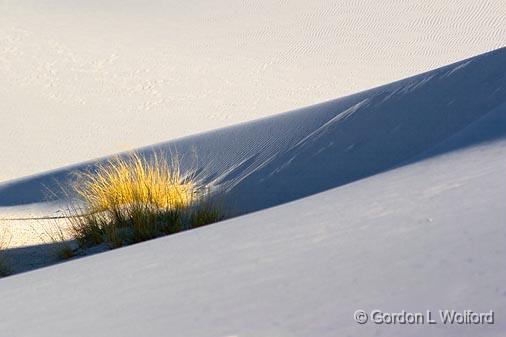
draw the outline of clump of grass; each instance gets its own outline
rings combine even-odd
[[[195,184],[190,177],[183,177],[176,159],[171,164],[155,155],[149,161],[136,154],[132,154],[126,159],[118,157],[109,161],[105,164],[99,165],[97,169],[93,171],[79,174],[77,183],[73,188],[84,201],[89,211],[94,212],[113,210],[121,210],[123,206],[140,205],[152,206],[163,209],[174,209],[188,206],[194,201],[195,193]]]
[[[80,204],[75,204],[69,208],[70,214],[69,218],[71,231],[81,247],[87,247],[104,243],[113,248],[151,239],[164,235],[174,234],[183,230],[215,222],[222,219],[218,208],[211,210],[207,205],[203,207],[203,189],[192,174],[183,174],[177,159],[170,162],[155,155],[150,159],[144,159],[135,153],[125,158],[115,158],[99,166],[95,170],[77,174],[73,190],[79,196]]]
[[[72,258],[76,256],[77,255],[75,250],[73,250],[71,246],[66,244],[65,244],[61,246],[60,247],[57,251],[57,256],[61,259],[63,260]]]
[[[8,264],[4,259],[0,259],[0,278],[8,276],[12,273],[10,268]]]
[[[11,270],[8,262],[6,257],[3,252],[9,245],[12,237],[6,228],[3,228],[0,232],[0,277],[4,277],[9,275],[11,274]]]
[[[190,219],[190,224],[191,228],[196,228],[200,227],[223,220],[225,217],[221,209],[221,208],[209,201],[205,201],[197,207],[191,212]]]

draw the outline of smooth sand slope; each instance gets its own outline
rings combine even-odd
[[[196,170],[203,181],[221,192],[227,192],[227,203],[235,214],[262,209],[348,183],[416,160],[423,153],[485,115],[506,101],[506,47],[489,53],[391,84],[340,99],[260,120],[156,145],[139,151],[148,157],[152,152],[180,155],[183,168]],[[94,161],[79,165],[0,185],[0,207],[7,211],[28,209],[40,214],[40,204],[46,201],[54,201],[41,211],[56,211],[65,205],[59,205],[58,189],[72,179],[72,174],[77,170],[93,167]],[[501,136],[486,133],[482,142]],[[58,215],[49,212],[44,215]]]
[[[228,213],[235,215],[267,208],[352,182],[365,177],[431,156],[429,151],[436,145],[485,115],[506,101],[506,50],[505,48],[391,84],[340,99],[252,122],[160,144],[141,150],[148,157],[152,152],[177,153],[181,156],[183,166],[197,171],[200,178],[219,192],[225,192],[224,201]],[[53,220],[29,219],[51,216],[61,216],[61,210],[66,207],[65,199],[57,193],[72,177],[76,170],[92,168],[95,162],[90,162],[25,179],[0,184],[0,210],[2,226],[8,228],[12,236],[8,254],[13,261],[13,269],[18,272],[32,269],[55,262],[55,258],[46,231],[54,227]],[[502,137],[501,133],[488,132],[470,144],[489,141]]]
[[[311,105],[387,83],[504,46],[506,33],[506,7],[503,0],[383,1],[370,0],[358,1],[241,1],[229,0],[207,1],[130,1],[20,0],[0,2],[0,181],[6,181],[106,155]]]
[[[176,147],[181,154],[197,153],[202,176],[229,190],[239,212],[260,211],[202,228],[0,280],[0,331],[10,336],[226,336],[503,336],[506,329],[506,245],[506,207],[506,136],[506,49],[502,49],[380,88],[286,114],[160,145],[161,149]],[[423,312],[442,309],[495,311],[495,325],[358,325],[352,318],[356,309]],[[67,170],[2,186],[3,204],[19,205],[28,201],[35,202],[42,182],[65,177]]]

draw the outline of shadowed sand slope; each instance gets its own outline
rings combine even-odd
[[[358,92],[506,46],[506,7],[503,0],[382,0],[339,1],[321,0],[204,1],[160,0],[141,1],[133,0],[84,1],[68,0],[18,0],[0,2],[0,151],[1,156],[0,183],[123,151],[272,115]]]
[[[248,336],[358,336],[452,336],[456,337],[493,336],[502,337],[506,328],[506,272],[503,266],[506,259],[506,209],[503,204],[506,199],[506,140],[502,136],[484,140],[476,136],[491,133],[502,135],[506,132],[506,109],[503,105],[470,125],[433,149],[437,156],[429,154],[423,160],[297,201],[202,228],[0,280],[0,329],[7,336],[102,336],[117,337],[166,335],[203,337]],[[352,318],[356,309],[390,312],[433,312],[433,318],[438,319],[438,310],[451,309],[495,313],[495,324],[475,325],[395,325],[357,324]]]
[[[254,212],[198,229],[21,274],[0,280],[0,332],[10,337],[99,336],[124,337],[145,336],[240,337],[287,336],[442,336],[461,337],[484,336],[503,337],[506,330],[506,244],[506,159],[506,49],[499,50],[365,92],[272,117],[141,149],[144,155],[161,150],[177,152],[183,157],[183,166],[196,168],[201,178],[218,189],[229,191],[225,198],[239,213]],[[394,312],[432,312],[436,320],[440,310],[486,312],[494,310],[495,324],[475,325],[397,325],[357,324],[352,317],[355,310]],[[43,208],[43,187],[65,182],[72,170],[94,166],[94,162],[3,184],[0,188],[0,205]],[[9,255],[25,259],[46,246],[10,248]]]
[[[222,191],[228,191],[228,202],[238,214],[273,206],[348,183],[404,164],[429,153],[432,148],[494,111],[506,102],[506,49],[500,49],[464,61],[365,92],[280,115],[158,145],[140,151],[148,155],[152,150],[178,153],[183,159],[183,166],[195,168],[205,182]],[[64,184],[73,170],[92,166],[93,162],[71,168],[3,184],[0,188],[0,206],[13,206],[45,201],[47,189],[57,191],[57,184]],[[448,150],[505,137],[502,127],[457,144]]]

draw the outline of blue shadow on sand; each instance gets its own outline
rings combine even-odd
[[[140,155],[147,156],[154,152],[179,153],[183,168],[194,168],[205,183],[211,183],[226,190],[225,199],[240,215],[285,203],[427,158],[472,146],[505,138],[506,134],[506,47],[485,54],[403,80],[343,98],[252,122],[246,123],[172,141],[139,150]],[[60,186],[65,186],[76,170],[92,170],[96,163],[107,159],[103,159],[0,184],[0,206],[14,206],[61,199]],[[301,128],[305,130],[303,134],[296,134]]]

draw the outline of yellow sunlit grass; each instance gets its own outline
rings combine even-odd
[[[177,160],[170,163],[155,156],[150,160],[143,159],[138,154],[133,154],[125,159],[119,157],[99,166],[96,171],[80,174],[74,189],[85,202],[89,212],[99,212],[119,207],[139,204],[166,209],[176,209],[190,206],[195,199],[196,187],[194,182],[188,177],[182,176]]]
[[[148,160],[135,153],[125,157],[117,157],[86,172],[77,173],[73,189],[79,198],[79,204],[70,204],[68,220],[71,236],[83,247],[104,243],[113,248],[162,236],[205,225],[222,220],[223,216],[203,187],[199,185],[191,172],[182,173],[178,159],[167,160],[162,156],[151,155]]]

